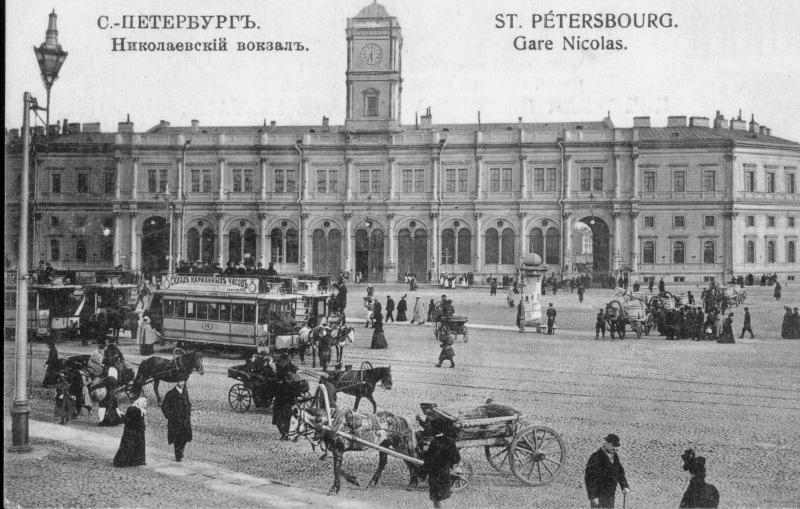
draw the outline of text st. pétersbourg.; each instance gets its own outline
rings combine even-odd
[[[494,20],[496,29],[505,29],[562,30],[566,29],[577,30],[626,30],[631,29],[646,30],[673,29],[678,27],[671,13],[638,12],[634,13],[561,13],[551,11],[544,13],[535,13],[526,18],[516,13],[496,13]],[[581,35],[569,34],[560,36],[561,45],[557,47],[554,39],[549,37],[518,35],[512,39],[513,48],[520,51],[551,51],[558,48],[564,51],[619,51],[628,49],[623,39],[597,35],[587,36],[585,33]]]
[[[118,19],[113,19],[107,15],[100,15],[97,20],[97,27],[103,30],[184,30],[197,31],[220,30],[257,30],[261,28],[250,15],[123,15]],[[129,40],[125,37],[111,37],[112,52],[136,51],[141,52],[208,52],[229,51],[227,37],[216,37],[208,41],[158,41]],[[237,51],[309,51],[301,41],[236,41],[234,46]]]

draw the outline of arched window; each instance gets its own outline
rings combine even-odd
[[[297,230],[293,229],[289,229],[286,233],[286,263],[298,263],[299,259],[299,249],[298,234]]]
[[[283,232],[279,228],[274,228],[270,234],[271,249],[270,260],[277,263],[283,263],[284,259]]]
[[[767,263],[775,263],[775,245],[774,241],[768,241],[766,247],[766,251]]]
[[[529,251],[538,255],[544,260],[544,238],[542,230],[538,228],[533,228],[530,232],[529,247]]]
[[[515,236],[514,232],[510,227],[503,230],[501,237],[501,263],[511,265],[515,264]]]
[[[75,257],[77,262],[87,262],[87,244],[85,238],[78,238],[76,244],[76,253]]]
[[[257,238],[255,230],[252,228],[247,228],[244,233],[243,246],[243,257],[248,264],[255,264]]]
[[[200,234],[196,228],[193,227],[188,230],[187,235],[187,255],[188,261],[192,263],[197,260],[200,260]]]
[[[787,241],[786,262],[789,263],[796,263],[796,259],[795,242],[793,241]]]
[[[467,228],[463,228],[458,231],[457,252],[457,264],[471,264],[471,233]]]
[[[455,234],[453,230],[448,228],[442,231],[441,242],[441,257],[440,264],[445,265],[453,264],[456,255]]]
[[[710,264],[715,263],[716,256],[715,255],[715,245],[713,241],[705,241],[703,249],[703,263]]]
[[[202,232],[201,260],[204,262],[212,263],[214,258],[216,237],[214,231],[210,228],[205,228]]]
[[[484,256],[486,264],[499,264],[499,242],[497,229],[489,228],[485,234],[485,251]]]
[[[747,241],[746,244],[746,263],[755,263],[755,245],[753,241]]]
[[[560,250],[560,231],[556,228],[552,227],[548,229],[546,236],[546,250],[545,263],[550,264],[559,264],[560,262],[559,256]]]
[[[682,241],[678,241],[673,244],[673,263],[678,264],[685,263],[685,246]]]
[[[643,246],[643,250],[642,257],[643,263],[648,264],[655,264],[655,244],[651,241],[646,241]]]
[[[242,241],[241,232],[237,229],[233,229],[229,231],[228,261],[235,263],[233,264],[238,264],[242,259],[241,247]]]

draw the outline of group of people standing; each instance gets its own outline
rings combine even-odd
[[[784,305],[785,313],[782,324],[781,334],[783,339],[800,339],[800,313],[798,313],[798,307],[794,307],[793,310]]]

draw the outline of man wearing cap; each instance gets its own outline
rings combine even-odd
[[[546,312],[547,322],[547,335],[554,335],[554,326],[557,313],[556,309],[553,307],[553,303],[549,303],[549,306]]]
[[[589,500],[592,508],[613,508],[615,503],[615,495],[617,483],[622,489],[623,494],[627,494],[630,490],[625,475],[624,469],[616,452],[616,448],[620,446],[619,436],[610,434],[605,437],[603,445],[590,456],[585,471],[585,482]]]

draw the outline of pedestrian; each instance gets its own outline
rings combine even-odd
[[[424,462],[420,470],[420,474],[423,479],[427,476],[429,487],[429,496],[434,508],[442,508],[442,502],[451,496],[451,469],[462,460],[454,438],[455,433],[448,421],[437,419],[431,422],[431,427],[434,431],[434,435],[424,455]]]
[[[434,299],[430,299],[429,305],[428,306],[427,317],[427,321],[430,323],[437,321],[435,318],[436,310],[436,305]]]
[[[633,292],[639,292],[641,287],[641,286],[638,280],[634,282],[633,287]]]
[[[751,316],[749,311],[749,307],[744,307],[744,320],[743,327],[741,332],[740,339],[744,337],[745,332],[749,332],[752,340],[754,336],[751,326]]]
[[[56,386],[56,392],[54,412],[56,418],[60,420],[60,425],[65,425],[69,424],[70,420],[77,417],[78,413],[75,404],[76,398],[69,391],[70,386],[65,374],[60,374]]]
[[[185,380],[179,380],[174,388],[167,392],[161,405],[161,409],[167,420],[167,436],[168,444],[174,444],[175,459],[178,463],[182,461],[186,444],[192,440],[191,413],[191,404]]]
[[[690,306],[694,306],[695,302],[695,298],[691,291],[688,291],[687,294],[688,305]]]
[[[579,302],[582,303],[583,301],[585,289],[582,283],[580,283],[577,288],[578,298],[579,298]]]
[[[383,349],[388,348],[388,344],[386,340],[383,328],[383,318],[379,310],[378,312],[373,315],[373,327],[374,327],[371,345],[371,349]],[[419,300],[419,297],[416,298]]]
[[[154,351],[154,344],[158,341],[162,341],[162,335],[152,327],[150,317],[144,316],[142,319],[142,323],[137,332],[137,342],[140,348],[140,355],[144,356],[147,355],[153,355]]]
[[[781,292],[782,288],[779,282],[775,281],[775,286],[773,295],[776,301],[781,299]]]
[[[549,303],[549,306],[546,312],[547,322],[547,335],[554,335],[554,329],[557,312],[555,308],[553,307],[553,303]]]
[[[663,295],[665,292],[665,285],[663,277],[661,278],[660,279],[658,285],[659,294]]]
[[[142,396],[132,403],[127,409],[123,419],[124,423],[124,429],[118,450],[113,460],[114,467],[125,467],[146,465],[145,419],[146,411],[148,400]]]
[[[625,496],[630,490],[625,476],[625,472],[616,451],[620,444],[619,437],[615,434],[610,434],[605,437],[603,445],[589,457],[585,471],[585,482],[589,500],[592,508],[614,508],[617,483]]]
[[[404,294],[401,298],[397,305],[397,315],[396,322],[403,322],[407,321],[406,310],[407,312],[407,304],[406,299],[407,295]]]
[[[800,339],[800,314],[798,311],[798,307],[794,307],[791,319],[791,323],[792,337],[795,339]]]
[[[423,306],[421,302],[421,298],[417,295],[415,302],[413,314],[411,321],[412,324],[416,323],[418,324],[422,324],[425,322],[425,318],[423,316]]]
[[[525,332],[525,310],[524,299],[521,298],[519,303],[517,307],[516,324],[520,333]]]
[[[729,313],[724,322],[722,328],[722,332],[718,340],[718,343],[735,343],[734,334],[733,335],[732,324],[734,315],[733,313]]]
[[[654,276],[652,276],[648,278],[648,289],[649,293],[653,293],[654,280]]]
[[[706,462],[706,458],[702,456],[695,457],[695,452],[691,449],[687,449],[681,457],[684,460],[683,469],[689,471],[691,478],[688,486],[681,500],[679,508],[716,508],[719,504],[719,493],[716,487],[705,482],[706,470],[705,466]]]
[[[595,339],[598,340],[601,333],[603,339],[605,338],[606,328],[606,319],[604,309],[601,308],[598,313],[596,319],[596,332]]]
[[[393,315],[395,307],[395,304],[391,297],[392,296],[387,296],[386,308],[386,322],[390,321],[394,322],[394,318]]]
[[[436,367],[441,367],[444,360],[449,360],[451,369],[455,367],[454,360],[454,351],[453,347],[454,341],[454,336],[447,325],[442,324],[439,333],[441,352],[440,350],[439,361]]]
[[[496,296],[497,292],[497,281],[496,277],[491,279],[490,288],[490,296]]]
[[[782,332],[781,337],[785,339],[794,339],[793,315],[792,310],[790,307],[784,305],[785,313],[782,324]]]
[[[59,376],[59,372],[61,368],[61,362],[58,356],[54,337],[50,336],[47,341],[49,350],[47,359],[45,363],[46,368],[45,375],[42,382],[42,387],[50,387],[58,383]]]

